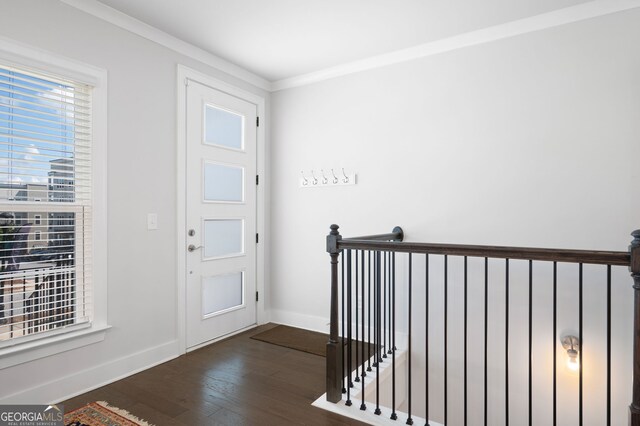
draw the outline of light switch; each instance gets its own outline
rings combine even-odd
[[[149,213],[147,216],[147,229],[150,230],[157,230],[158,228],[158,218],[156,213]]]

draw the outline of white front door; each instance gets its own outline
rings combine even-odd
[[[186,108],[186,218],[187,246],[186,274],[186,348],[191,348],[252,325],[256,323],[256,174],[257,106],[247,101],[190,80],[187,87]]]

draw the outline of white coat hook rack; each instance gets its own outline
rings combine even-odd
[[[326,173],[324,168],[321,167],[319,175],[313,168],[307,172],[302,169],[299,181],[299,187],[303,188],[318,187],[330,187],[351,185],[355,185],[357,176],[355,172],[349,172],[345,171],[345,168],[330,168],[331,173]]]

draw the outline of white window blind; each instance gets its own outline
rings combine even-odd
[[[0,64],[0,347],[58,332],[71,326],[92,321],[91,263],[92,198],[91,189],[91,86],[26,69]]]

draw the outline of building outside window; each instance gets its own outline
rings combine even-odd
[[[54,331],[91,321],[91,275],[88,267],[91,263],[90,253],[92,205],[91,181],[92,87],[63,77],[0,63],[0,349],[4,343]]]

